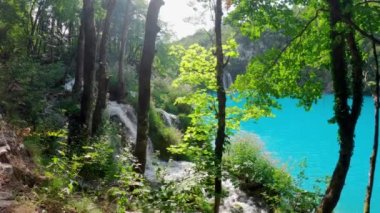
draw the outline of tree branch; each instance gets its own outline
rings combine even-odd
[[[226,60],[225,60],[223,64],[223,68],[225,68],[228,64],[230,60],[230,56],[228,56]]]
[[[269,70],[273,68],[278,62],[280,58],[281,58],[283,53],[290,47],[293,42],[302,36],[313,22],[318,18],[319,14],[319,12],[323,10],[322,8],[317,10],[315,16],[310,19],[298,34],[291,39],[281,50],[280,52],[274,60],[272,65],[270,66]]]
[[[358,2],[358,3],[354,5],[356,6],[364,4],[371,3],[379,4],[380,6],[380,1],[378,0],[372,0],[368,1]]]
[[[369,33],[362,29],[355,23],[350,19],[344,19],[346,23],[353,27],[353,29],[355,29],[357,31],[363,36],[369,39],[373,42],[377,44],[380,44],[380,38],[375,37],[373,34]]]

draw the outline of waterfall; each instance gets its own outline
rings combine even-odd
[[[110,117],[115,116],[122,122],[128,132],[131,139],[135,139],[133,141],[134,143],[137,135],[137,120],[136,113],[132,106],[123,104],[118,104],[117,102],[111,101],[109,101],[107,106],[107,110]]]
[[[229,192],[228,196],[223,199],[223,202],[220,208],[220,211],[225,213],[234,212],[255,213],[265,213],[268,211],[267,210],[260,208],[258,204],[251,198],[247,196],[245,192],[241,191],[238,187],[234,186],[231,180],[227,179],[222,182],[223,186],[224,189]]]
[[[75,79],[71,79],[73,80],[69,80],[69,81],[65,83],[64,88],[65,91],[70,92],[72,91],[75,81]]]
[[[227,71],[226,70],[223,74],[223,85],[225,90],[226,90],[231,86],[233,82],[231,74]]]
[[[160,113],[161,117],[164,121],[167,126],[172,127],[177,127],[179,123],[179,120],[177,116],[173,114],[167,112],[162,109],[158,109],[156,110]]]
[[[112,101],[109,101],[107,105],[107,111],[109,116],[112,117],[117,117],[123,125],[126,130],[129,137],[127,143],[133,147],[134,147],[136,141],[137,133],[137,115],[134,109],[131,105],[124,104],[120,104],[116,102]],[[146,160],[146,173],[145,175],[149,174],[149,176],[151,172],[155,170],[153,164],[154,150],[152,142],[148,137],[147,147]]]
[[[185,187],[189,184],[196,184],[199,179],[204,175],[197,172],[193,169],[195,165],[193,163],[185,161],[171,161],[167,162],[161,161],[154,156],[154,151],[152,141],[148,138],[147,155],[147,162],[144,177],[152,183],[157,182],[156,172],[157,168],[163,168],[165,171],[163,176],[166,181],[176,181],[180,184]],[[221,212],[236,212],[251,213],[255,212],[260,213],[266,213],[267,211],[258,207],[254,200],[246,195],[246,194],[237,187],[232,184],[231,180],[223,180],[223,187],[230,193],[227,197],[223,199],[223,203],[220,207]],[[135,143],[137,128],[137,118],[136,113],[132,106],[110,101],[107,106],[107,111],[110,117],[116,116],[124,126],[131,139],[131,143]],[[160,109],[163,118],[168,125],[175,124],[174,119],[177,117]]]

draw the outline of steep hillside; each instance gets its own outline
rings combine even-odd
[[[18,129],[8,124],[0,118],[0,212],[21,212],[15,209],[26,207],[20,207],[14,198],[22,194],[24,195],[29,193],[31,189],[34,185],[43,179],[37,175],[35,171],[36,168],[29,154],[24,147],[23,138],[24,137],[31,133],[29,128],[22,129]]]

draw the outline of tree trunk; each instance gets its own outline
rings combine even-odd
[[[110,30],[111,20],[112,14],[116,4],[116,0],[108,0],[107,11],[106,17],[104,21],[103,30],[100,46],[99,53],[99,67],[97,72],[98,88],[98,92],[96,104],[95,109],[93,116],[92,127],[92,131],[93,135],[98,133],[100,125],[101,127],[103,113],[106,107],[107,95],[108,81],[109,81],[106,70],[107,68],[107,44]]]
[[[84,57],[84,81],[82,97],[81,102],[80,119],[84,132],[83,132],[86,137],[91,135],[92,127],[92,118],[93,108],[95,98],[94,91],[95,70],[96,52],[96,34],[94,16],[94,0],[83,0],[84,14],[83,13],[84,25],[85,42]]]
[[[376,81],[376,85],[374,97],[375,107],[375,125],[374,141],[372,153],[370,159],[370,164],[369,179],[368,184],[366,189],[366,193],[364,207],[364,212],[366,213],[370,213],[370,209],[372,193],[374,181],[376,165],[377,156],[378,152],[379,136],[379,108],[380,104],[379,100],[380,94],[380,87],[379,83],[380,81],[379,70],[379,66],[376,49],[376,44],[372,41],[372,45],[375,62]]]
[[[35,54],[36,49],[35,51],[34,46],[35,46],[34,42],[34,38],[37,27],[37,24],[40,18],[40,16],[42,12],[45,8],[44,9],[45,2],[38,2],[37,12],[36,13],[35,17],[33,17],[33,12],[37,3],[37,0],[34,0],[31,5],[29,15],[31,27],[28,38],[28,42],[27,47],[29,55],[30,54]]]
[[[139,165],[136,169],[139,172],[143,174],[145,171],[146,158],[146,154],[148,135],[148,114],[150,103],[151,88],[150,85],[151,74],[153,61],[155,53],[155,43],[157,35],[160,30],[157,24],[159,11],[164,2],[163,0],[151,0],[148,7],[145,29],[145,34],[143,50],[140,64],[139,75],[138,114],[137,133],[135,152]]]
[[[128,0],[126,4],[126,10],[124,18],[124,23],[121,37],[120,48],[119,56],[118,61],[118,79],[117,94],[116,100],[119,102],[123,102],[123,101],[125,97],[125,86],[124,71],[124,67],[125,51],[128,35],[129,26],[130,22],[129,10],[130,6],[130,0]]]
[[[334,108],[335,116],[339,128],[338,132],[340,143],[340,147],[339,158],[331,179],[330,183],[321,202],[316,212],[331,213],[336,206],[339,200],[349,168],[354,146],[354,135],[356,123],[361,111],[362,101],[363,103],[362,86],[363,77],[362,72],[362,64],[360,54],[351,28],[348,33],[338,31],[337,25],[342,24],[343,16],[347,17],[351,15],[348,11],[343,15],[339,0],[328,0],[330,11],[330,33],[332,49],[331,51],[332,73],[335,95],[335,104]],[[348,86],[348,74],[345,53],[345,38],[346,38],[352,57],[352,79],[351,86]],[[352,88],[353,102],[351,110],[348,103],[349,95],[349,88]]]
[[[225,120],[226,112],[225,114],[226,100],[226,94],[223,85],[223,73],[224,59],[222,47],[221,23],[222,21],[222,0],[217,0],[215,8],[215,26],[216,44],[215,42],[216,50],[216,56],[217,60],[216,71],[217,89],[218,109],[218,122],[217,133],[215,143],[215,167],[216,171],[215,178],[215,195],[214,212],[217,213],[219,212],[219,207],[221,199],[222,187],[222,160],[223,150],[225,139],[225,127],[226,125]]]
[[[84,59],[84,54],[85,42],[84,23],[84,18],[82,13],[81,24],[79,32],[77,47],[76,64],[75,81],[73,87],[73,94],[78,95],[82,89],[83,85],[83,79]]]
[[[49,63],[54,63],[54,58],[55,53],[54,49],[56,48],[55,36],[56,20],[53,18],[51,18],[51,22],[49,40]]]
[[[67,42],[69,46],[72,46],[73,45],[72,38],[73,38],[74,24],[72,20],[70,20],[68,27]]]

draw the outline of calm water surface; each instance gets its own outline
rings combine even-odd
[[[245,122],[241,126],[242,130],[252,132],[258,135],[265,145],[266,150],[271,153],[272,157],[278,160],[280,165],[287,164],[290,171],[295,178],[299,171],[296,167],[302,160],[306,160],[307,166],[305,170],[306,174],[309,178],[305,182],[303,187],[311,189],[315,184],[315,180],[331,175],[336,163],[338,156],[337,125],[326,122],[333,116],[333,95],[325,95],[308,113],[302,108],[296,107],[297,101],[289,99],[284,99],[280,101],[284,109],[274,111],[276,118],[265,118],[256,122],[252,121]],[[345,186],[339,203],[335,212],[342,213],[357,213],[362,212],[366,185],[368,180],[369,162],[369,157],[372,150],[374,127],[374,110],[372,98],[366,97],[364,101],[362,112],[356,130],[355,149]],[[380,212],[380,167],[378,161],[377,171],[372,202],[372,212]]]

